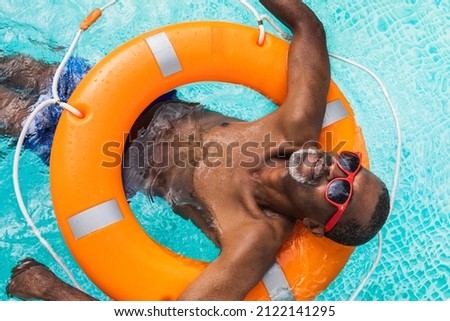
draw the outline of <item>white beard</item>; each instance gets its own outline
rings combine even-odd
[[[303,162],[307,161],[308,155],[313,155],[322,154],[322,152],[318,151],[316,147],[312,147],[307,149],[301,149],[295,152],[290,156],[289,161],[289,166],[288,170],[291,177],[297,182],[304,185],[314,185],[318,182],[310,179],[298,171],[298,166]],[[308,166],[307,162],[306,164],[307,168]]]

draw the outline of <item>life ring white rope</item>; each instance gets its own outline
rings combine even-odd
[[[70,271],[64,263],[62,259],[51,246],[43,237],[31,218],[24,203],[20,188],[18,170],[21,150],[27,132],[35,116],[44,108],[52,104],[57,104],[78,117],[83,118],[82,113],[72,106],[59,100],[57,89],[60,76],[81,37],[83,30],[79,29],[76,34],[67,52],[56,71],[53,79],[52,88],[52,92],[53,98],[45,101],[38,105],[28,118],[20,134],[16,147],[13,165],[13,179],[14,189],[19,207],[26,221],[39,241],[47,250],[70,279],[77,288],[82,289]],[[347,58],[330,53],[330,57],[342,61],[358,68],[369,74],[377,83],[380,87],[387,101],[394,119],[395,127],[397,135],[397,142],[396,163],[394,172],[393,185],[391,190],[390,215],[392,214],[397,189],[400,169],[401,151],[401,131],[398,116],[386,87],[378,76],[372,71],[366,67],[358,63]],[[251,11],[257,20],[260,33],[258,39],[258,45],[262,46],[265,39],[265,31],[263,23],[264,20],[268,21],[272,26],[281,36],[287,40],[291,40],[292,37],[279,28],[269,16],[259,14],[256,9],[244,0],[239,1]],[[376,268],[382,256],[382,237],[381,232],[378,235],[378,251],[375,259],[370,269],[358,287],[351,296],[350,300],[354,300],[367,283],[370,277]],[[111,1],[100,9],[102,11],[116,3],[116,1]]]
[[[49,105],[56,104],[78,117],[83,119],[83,114],[77,109],[65,102],[60,101],[58,93],[58,85],[59,79],[64,68],[72,54],[84,30],[79,29],[75,35],[67,52],[58,67],[53,78],[52,87],[52,94],[53,98],[44,101],[38,105],[28,117],[19,136],[15,151],[13,163],[13,182],[16,198],[21,212],[26,221],[39,241],[46,249],[66,274],[74,285],[76,287],[82,291],[81,287],[63,260],[56,252],[42,235],[32,220],[24,202],[20,188],[19,177],[19,164],[21,151],[26,134],[34,119],[38,113]],[[100,9],[102,11],[115,3],[117,1],[112,1]]]
[[[387,102],[393,117],[397,138],[396,161],[391,191],[390,206],[390,211],[389,216],[392,214],[397,190],[400,171],[401,155],[402,142],[400,124],[397,113],[386,87],[377,74],[363,65],[352,60],[335,54],[329,53],[330,57],[351,65],[362,70],[371,76],[376,81],[382,92]],[[261,27],[263,20],[267,20],[282,37],[287,40],[291,40],[293,38],[283,31],[266,15],[260,15],[255,8],[244,0],[239,0],[241,4],[242,4],[251,11],[257,20],[260,33],[258,40],[258,45],[262,46],[265,38],[265,30],[263,26]],[[375,270],[378,265],[382,255],[382,245],[383,243],[381,231],[378,234],[378,249],[377,254],[371,267],[359,285],[350,298],[350,300],[354,300],[364,287]]]

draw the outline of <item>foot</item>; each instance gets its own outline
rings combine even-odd
[[[11,277],[6,289],[7,295],[17,297],[21,299],[42,299],[46,292],[52,285],[57,278],[47,267],[31,258],[25,258],[17,266],[13,268]]]

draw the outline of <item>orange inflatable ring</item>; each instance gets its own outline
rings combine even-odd
[[[281,104],[286,94],[286,75],[288,43],[268,34],[262,47],[257,45],[258,30],[245,26],[222,22],[194,22],[172,25],[140,35],[114,50],[93,68],[80,83],[68,102],[84,114],[83,120],[64,112],[58,125],[51,156],[50,173],[51,189],[57,221],[66,243],[78,263],[91,280],[113,300],[175,300],[208,264],[178,255],[158,244],[143,230],[131,211],[124,193],[120,165],[113,168],[101,165],[107,159],[102,150],[106,142],[118,142],[117,152],[123,154],[123,133],[128,133],[137,118],[148,105],[162,94],[182,85],[203,81],[218,81],[245,85],[272,99],[277,104]],[[275,264],[260,283],[246,296],[248,300],[292,299],[301,300],[312,300],[332,282],[346,264],[354,248],[339,245],[325,238],[316,238],[298,223],[290,238],[280,250]],[[335,148],[361,151],[368,166],[364,141],[349,104],[333,81],[328,96],[328,105],[320,141],[325,149]]]

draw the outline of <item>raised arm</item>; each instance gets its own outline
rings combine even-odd
[[[288,87],[287,96],[283,104],[273,115],[272,121],[276,124],[276,130],[282,133],[285,140],[293,141],[297,145],[301,145],[307,141],[317,141],[321,128],[326,105],[326,96],[328,92],[330,79],[330,70],[328,53],[326,45],[326,37],[322,24],[310,8],[299,0],[261,0],[262,4],[293,32],[293,36],[288,55]]]

